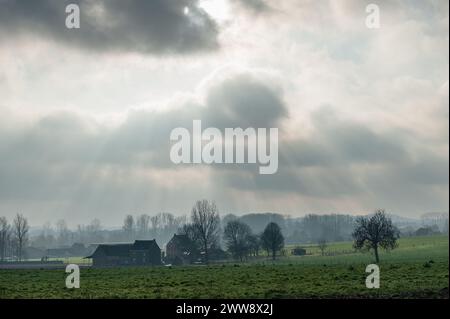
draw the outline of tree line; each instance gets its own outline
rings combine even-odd
[[[233,220],[227,223],[223,229],[218,210],[214,202],[204,200],[196,201],[191,213],[189,222],[185,216],[177,217],[169,213],[162,213],[152,216],[144,214],[136,216],[130,215],[125,216],[121,229],[113,230],[104,230],[99,219],[95,219],[87,225],[78,225],[75,230],[70,230],[64,220],[57,221],[54,228],[48,223],[44,224],[40,233],[31,239],[29,233],[30,227],[28,221],[22,214],[18,214],[10,224],[5,217],[0,217],[0,261],[4,261],[7,257],[21,262],[25,257],[25,250],[26,246],[41,247],[45,249],[64,246],[69,246],[76,243],[91,244],[106,242],[113,242],[132,241],[136,239],[155,239],[160,243],[167,243],[175,233],[186,234],[204,255],[207,263],[212,252],[220,251],[223,243],[232,256],[242,261],[252,255],[257,257],[261,249],[265,250],[275,258],[276,253],[284,246],[284,239],[280,227],[275,223],[270,223],[262,234],[254,234],[248,225],[237,220]]]
[[[227,250],[234,258],[242,261],[252,255],[257,255],[261,248],[275,260],[277,253],[283,249],[285,241],[281,228],[277,223],[271,222],[267,225],[262,233],[258,235],[253,234],[251,228],[246,224],[236,219],[233,219],[228,221],[223,230],[223,236]],[[379,255],[379,249],[390,250],[395,249],[398,245],[397,241],[400,236],[400,232],[397,227],[393,225],[392,221],[387,215],[385,211],[380,209],[370,216],[362,216],[357,218],[353,228],[352,237],[354,241],[353,246],[356,250],[364,251],[365,250],[373,252],[377,264],[380,260]],[[191,218],[191,223],[184,226],[182,233],[188,236],[193,242],[197,243],[197,247],[203,251],[205,255],[205,262],[208,263],[210,250],[216,246],[219,238],[219,231],[220,219],[216,205],[205,200],[197,201],[192,209]],[[325,239],[320,239],[317,244],[323,255],[324,251],[328,245]]]
[[[261,249],[267,251],[267,255],[271,255],[274,260],[276,255],[284,246],[284,237],[278,224],[271,222],[267,225],[261,234],[254,234],[250,226],[236,219],[229,220],[224,226],[223,233],[220,229],[221,224],[218,210],[215,203],[205,200],[201,200],[196,202],[191,212],[191,218],[190,222],[184,225],[179,233],[187,236],[204,255],[206,264],[210,259],[210,253],[214,250],[220,249],[222,239],[228,252],[236,259],[242,261],[251,256],[257,257]],[[222,238],[219,237],[222,232]]]
[[[384,211],[378,211],[373,215],[362,217],[356,217],[345,215],[309,215],[294,219],[277,214],[247,214],[240,217],[228,214],[221,218],[216,204],[207,200],[199,200],[193,205],[190,216],[175,216],[169,213],[160,213],[152,216],[145,214],[134,216],[130,214],[125,216],[121,228],[106,231],[98,218],[85,225],[79,225],[71,231],[64,220],[57,221],[54,228],[47,222],[42,228],[39,234],[31,237],[29,231],[30,227],[26,218],[19,213],[9,224],[5,217],[0,217],[0,260],[11,259],[22,260],[26,257],[24,251],[27,246],[47,249],[52,248],[67,247],[76,243],[91,244],[110,242],[130,242],[136,239],[156,239],[162,248],[175,233],[186,235],[204,256],[207,263],[212,255],[223,254],[222,246],[236,260],[243,261],[251,257],[258,257],[262,251],[274,259],[287,243],[301,243],[316,244],[323,256],[330,241],[354,240],[354,249],[369,249],[374,251],[375,258],[379,260],[378,249],[395,249],[396,240],[400,235],[399,229],[394,226]],[[369,235],[377,228],[373,225],[382,225],[378,235]],[[301,240],[291,241],[294,237]]]
[[[24,249],[28,243],[29,237],[29,225],[27,220],[22,214],[17,214],[13,220],[12,224],[10,225],[5,217],[0,217],[0,261],[4,261],[7,256],[14,256],[19,261],[23,260],[24,256]]]

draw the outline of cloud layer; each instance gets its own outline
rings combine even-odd
[[[365,6],[369,1],[352,0],[332,1],[305,1],[281,0],[276,3],[265,1],[211,0],[206,7],[203,1],[79,1],[82,11],[82,29],[76,34],[64,28],[64,1],[39,0],[29,4],[22,1],[0,0],[0,155],[0,215],[12,216],[19,211],[31,217],[33,223],[65,217],[70,223],[85,222],[95,216],[112,225],[120,223],[124,213],[168,211],[187,214],[195,199],[214,198],[223,213],[263,212],[272,211],[294,215],[337,212],[360,214],[382,207],[396,214],[417,215],[429,211],[448,211],[448,1],[379,1],[381,12],[381,29],[365,28]],[[201,119],[204,127],[279,127],[280,134],[278,174],[260,176],[256,165],[174,165],[169,159],[171,129],[178,127],[191,128],[193,119]],[[227,16],[221,8],[231,10]]]
[[[198,0],[156,0],[148,1],[132,0],[124,1],[118,0],[100,1],[84,0],[70,1],[48,0],[37,0],[32,2],[12,0],[5,0],[0,3],[0,35],[5,38],[23,36],[46,37],[59,43],[89,50],[100,51],[138,52],[157,54],[179,54],[213,50],[218,47],[217,38],[218,31],[215,22],[202,10],[198,6]],[[80,29],[66,29],[65,24],[66,16],[65,9],[67,5],[73,3],[80,6]],[[189,8],[189,13],[185,14],[185,8]]]
[[[23,206],[52,201],[59,210],[78,209],[78,214],[88,216],[93,207],[109,214],[116,215],[130,207],[145,207],[164,196],[177,199],[174,208],[180,212],[187,210],[190,201],[197,196],[218,196],[220,203],[226,199],[230,190],[270,197],[280,194],[320,200],[364,199],[368,205],[382,204],[393,208],[401,201],[401,207],[410,207],[415,210],[428,208],[423,202],[435,201],[437,206],[445,204],[432,190],[446,188],[448,184],[448,158],[423,148],[406,147],[414,140],[414,136],[403,136],[397,131],[377,132],[352,121],[341,119],[331,107],[324,107],[312,114],[313,131],[308,137],[291,139],[281,134],[279,172],[273,176],[259,176],[256,166],[248,165],[177,166],[169,160],[170,132],[175,127],[191,128],[193,119],[201,119],[204,127],[279,127],[282,132],[289,117],[282,93],[272,82],[266,82],[254,74],[239,74],[210,85],[202,104],[196,99],[187,100],[173,109],[161,112],[136,111],[130,113],[125,121],[117,127],[109,128],[72,113],[57,113],[42,118],[21,130],[1,131],[0,150],[3,155],[0,173],[0,195],[5,210],[9,201],[18,201]]]

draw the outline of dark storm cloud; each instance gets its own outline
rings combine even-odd
[[[282,97],[282,92],[254,76],[246,74],[241,74],[220,82],[210,88],[206,96],[204,104],[193,101],[186,101],[183,105],[179,105],[176,110],[163,112],[134,111],[129,114],[125,122],[116,129],[104,135],[98,135],[97,139],[103,150],[96,157],[105,162],[128,163],[134,163],[136,158],[150,165],[164,167],[173,166],[169,159],[170,149],[169,137],[172,130],[178,127],[186,128],[191,132],[193,120],[201,120],[203,129],[214,127],[220,129],[240,127],[245,129],[249,127],[258,128],[281,127],[280,122],[288,116],[287,109]],[[88,146],[93,141],[87,141]]]
[[[206,124],[217,128],[236,127],[248,128],[246,127],[261,128],[276,127],[279,120],[287,116],[287,110],[282,99],[281,94],[278,90],[271,87],[271,85],[263,83],[249,75],[241,75],[225,81],[215,88],[212,88],[207,98],[208,112],[204,117]]]
[[[8,130],[0,128],[0,152],[2,156],[2,162],[0,166],[0,198],[6,199],[12,197],[50,199],[54,196],[73,196],[73,186],[82,184],[89,188],[89,183],[82,183],[83,176],[78,173],[88,169],[96,175],[104,169],[125,168],[156,168],[161,169],[176,168],[169,158],[170,146],[170,132],[177,127],[184,127],[192,131],[192,120],[202,119],[203,128],[214,127],[222,128],[227,127],[268,127],[275,125],[287,115],[286,108],[282,100],[281,93],[257,78],[249,75],[240,75],[224,81],[214,86],[207,95],[205,105],[192,102],[187,102],[176,110],[161,112],[136,111],[131,113],[123,124],[113,129],[103,127],[72,113],[64,112],[53,114],[42,118],[30,128]],[[104,191],[114,188],[109,179]],[[91,184],[96,185],[102,182],[97,180]],[[132,188],[133,181],[129,181]]]
[[[217,37],[218,31],[215,23],[207,14],[197,6],[198,0],[153,0],[149,1],[139,0],[73,0],[69,1],[53,0],[35,0],[31,1],[17,0],[2,0],[0,4],[0,36],[12,40],[21,35],[37,37],[45,37],[60,43],[97,51],[125,51],[157,54],[172,53],[187,53],[211,50],[218,48]],[[80,6],[81,16],[81,29],[66,29],[65,24],[66,17],[65,8],[69,3],[75,3]],[[184,7],[189,7],[189,14],[184,14]]]
[[[210,127],[278,127],[283,133],[283,122],[288,116],[281,91],[273,88],[274,83],[244,73],[218,83],[210,88],[203,103],[189,101],[175,109],[162,112],[135,111],[130,113],[122,125],[114,128],[107,128],[70,113],[59,113],[42,118],[31,127],[20,129],[0,125],[0,199],[5,202],[17,201],[66,202],[75,212],[80,202],[84,211],[101,210],[125,210],[129,207],[143,207],[163,193],[167,196],[169,190],[158,184],[158,179],[148,179],[134,171],[153,169],[164,175],[173,170],[182,173],[193,166],[175,166],[169,159],[171,129],[178,127],[192,128],[192,120],[201,118],[203,128]],[[273,175],[259,175],[255,165],[215,165],[211,167],[211,178],[219,191],[216,200],[226,198],[231,190],[243,190],[259,194],[299,196],[329,200],[343,198],[357,198],[361,202],[373,196],[375,202],[364,203],[368,206],[425,208],[431,203],[438,207],[445,205],[439,192],[448,187],[448,156],[432,152],[427,148],[413,146],[417,136],[401,134],[394,129],[377,131],[354,121],[339,118],[332,108],[322,108],[312,116],[313,132],[307,137],[296,136],[286,139],[280,133],[279,150],[279,171]],[[182,196],[186,200],[201,196],[201,189],[184,190]]]
[[[232,0],[232,2],[237,4],[244,8],[252,11],[256,13],[261,13],[271,11],[272,9],[268,4],[266,0]]]

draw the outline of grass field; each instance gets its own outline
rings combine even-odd
[[[87,265],[91,265],[92,263],[92,259],[81,257],[68,257],[64,258],[51,258],[48,260],[54,260],[61,261],[65,264],[70,264]]]
[[[316,246],[308,246],[310,255],[300,257],[292,256],[281,258],[274,263],[266,259],[262,259],[244,264],[229,264],[209,266],[120,268],[102,269],[88,268],[81,269],[81,288],[69,290],[65,286],[65,270],[0,270],[0,298],[7,298],[448,298],[448,236],[434,236],[400,239],[398,249],[381,255],[381,288],[370,290],[365,287],[365,268],[373,259],[371,255],[351,252],[351,243],[337,243],[329,245],[328,250],[334,256],[320,256]]]
[[[423,262],[431,259],[435,261],[439,260],[448,262],[449,256],[449,240],[448,236],[426,236],[422,237],[416,237],[402,238],[398,240],[399,245],[394,251],[380,251],[380,258],[381,262]],[[320,251],[317,245],[291,245],[286,247],[288,254],[292,248],[297,246],[305,248],[307,252],[308,256],[292,256],[280,259],[290,262],[294,261],[304,264],[316,264],[320,263],[333,264],[369,263],[374,262],[374,256],[370,253],[355,252],[352,246],[352,242],[329,243],[325,251],[326,256],[322,256]]]

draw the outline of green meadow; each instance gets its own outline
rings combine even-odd
[[[244,263],[230,263],[205,266],[118,268],[81,268],[81,289],[65,289],[65,279],[67,274],[62,270],[0,270],[0,298],[448,298],[448,236],[432,236],[399,239],[399,248],[389,252],[383,252],[380,257],[381,289],[367,289],[365,285],[366,274],[365,267],[374,261],[372,255],[368,253],[353,252],[351,242],[335,243],[329,244],[326,250],[326,256],[322,256],[320,250],[314,245],[305,246],[308,256],[289,256],[290,247],[286,247],[286,256],[280,258],[275,262],[263,257]]]

